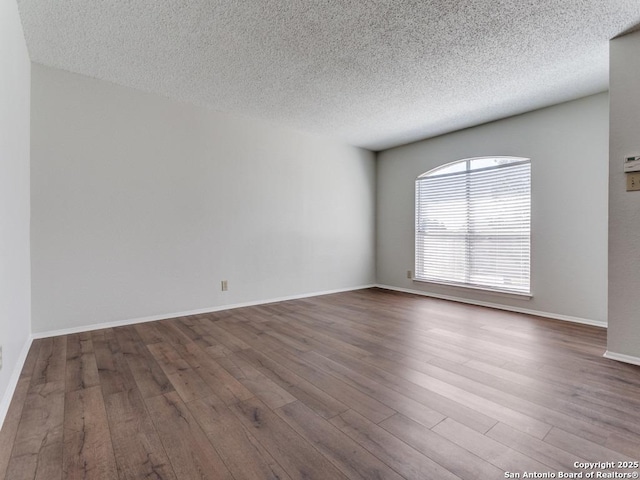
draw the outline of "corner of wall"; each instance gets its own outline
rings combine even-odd
[[[0,229],[3,237],[0,246],[0,256],[3,260],[3,267],[0,273],[0,344],[3,350],[3,367],[0,371],[0,424],[3,422],[30,346],[31,318],[30,227],[30,113],[31,91],[31,64],[16,0],[3,0],[0,4],[0,69],[3,73],[2,89],[0,93],[0,143],[2,162],[0,166]]]

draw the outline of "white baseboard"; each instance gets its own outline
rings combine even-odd
[[[603,356],[610,359],[622,362],[640,366],[640,357],[631,356],[629,355],[612,352],[607,350]]]
[[[2,428],[5,419],[16,388],[18,384],[22,370],[32,343],[33,338],[29,337],[26,341],[21,351],[11,376],[6,390],[0,403],[0,429]]]
[[[75,327],[42,332],[38,332],[31,334],[33,339],[45,338],[84,332],[89,331],[148,322],[192,315],[202,314],[251,306],[255,306],[285,301],[345,292],[371,288],[377,285],[368,285],[301,294],[234,304],[223,305],[187,311],[169,313],[145,317],[106,322]]]
[[[425,296],[475,305],[526,314],[538,316],[553,319],[594,326],[607,328],[607,323],[603,321],[594,320],[534,310],[488,302],[467,299],[453,296],[437,294],[418,290],[409,289],[386,285],[379,284],[375,286],[384,289]]]

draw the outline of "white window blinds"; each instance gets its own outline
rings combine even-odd
[[[419,280],[483,288],[500,291],[530,294],[530,205],[531,179],[529,159],[513,157],[488,157],[463,160],[449,164],[421,175],[416,181],[416,226],[415,279]]]

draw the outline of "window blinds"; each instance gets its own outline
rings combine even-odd
[[[530,294],[530,206],[531,186],[530,161],[526,159],[509,158],[502,161],[495,159],[496,166],[474,169],[474,160],[464,160],[467,168],[447,168],[435,170],[418,178],[416,182],[416,258],[415,279],[420,280],[478,287],[501,291]]]

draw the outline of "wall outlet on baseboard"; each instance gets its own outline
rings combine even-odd
[[[222,280],[221,283],[221,290],[223,291],[227,291],[228,289],[228,281],[226,280]]]

